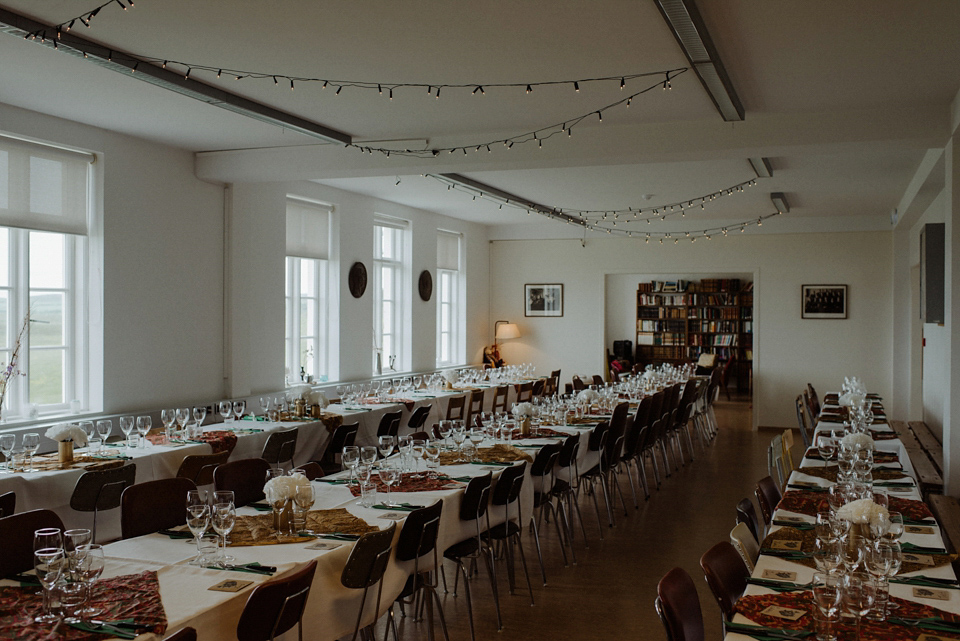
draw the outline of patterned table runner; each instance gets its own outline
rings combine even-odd
[[[896,452],[893,452],[874,450],[874,462],[879,464],[890,463],[899,463],[899,457]],[[803,457],[818,460],[823,460],[818,448],[810,448],[805,453]]]
[[[501,444],[497,444],[488,448],[479,448],[478,455],[481,462],[486,463],[506,463],[524,460],[532,463],[533,459],[529,454],[509,445]],[[451,465],[458,464],[462,462],[458,454],[454,452],[441,452],[439,458],[440,465]]]
[[[98,581],[95,585],[91,596],[90,605],[105,610],[96,619],[104,621],[115,621],[129,618],[140,624],[152,626],[151,631],[159,635],[163,634],[167,627],[167,621],[161,601],[156,571],[148,571],[138,574],[126,575]],[[67,641],[93,641],[108,638],[103,634],[79,630],[62,623],[53,626],[33,623],[33,618],[42,609],[42,594],[37,587],[0,587],[0,641],[37,641],[55,639]]]
[[[305,536],[285,537],[282,541],[278,540],[273,526],[274,521],[272,512],[258,515],[238,515],[235,526],[229,537],[229,547],[236,547],[293,543],[311,541],[313,537]],[[306,528],[318,534],[324,533],[364,534],[379,529],[368,524],[362,519],[351,514],[344,508],[323,510],[312,510],[307,513]]]
[[[783,510],[813,516],[820,512],[829,511],[829,506],[826,492],[795,491],[791,490],[784,494],[782,499],[777,508]],[[933,515],[925,503],[921,501],[889,496],[889,510],[901,513],[905,519],[918,520],[933,519]]]
[[[436,491],[462,487],[458,482],[446,476],[441,476],[434,478],[414,473],[404,473],[399,483],[389,488],[391,492],[413,492]],[[379,479],[379,475],[375,473],[370,477],[377,485],[378,492],[388,492],[388,486]],[[354,496],[360,496],[361,492],[357,485],[352,484],[348,487]]]
[[[800,473],[824,479],[834,483],[837,481],[838,469],[837,465],[831,465],[824,468],[819,466],[809,467],[802,467],[797,470]],[[872,475],[874,480],[892,480],[906,478],[910,477],[901,470],[893,468],[884,468],[881,467],[872,469]]]
[[[58,452],[34,456],[33,467],[38,471],[50,471],[74,469],[82,469],[86,471],[104,470],[123,466],[130,457],[120,455],[116,456],[97,456],[85,454],[81,455],[75,455],[71,463],[59,463]]]

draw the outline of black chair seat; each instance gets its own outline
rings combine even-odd
[[[504,540],[511,536],[518,535],[521,531],[520,527],[517,523],[510,521],[492,527],[482,535],[484,539]]]
[[[479,550],[479,544],[476,537],[471,537],[449,547],[444,551],[443,556],[448,559],[455,561],[459,559],[475,555]]]

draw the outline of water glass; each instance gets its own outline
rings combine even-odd
[[[34,554],[34,565],[35,573],[43,589],[43,598],[42,613],[34,618],[35,622],[44,624],[57,622],[59,618],[51,609],[51,603],[52,591],[63,573],[65,564],[64,551],[62,547],[47,547],[37,549]]]
[[[217,565],[220,537],[215,534],[204,534],[199,537],[197,541],[198,556],[196,560],[196,565],[203,567],[212,567]]]
[[[840,620],[840,607],[842,600],[839,575],[826,573],[814,573],[812,584],[813,599],[816,606],[814,613],[816,637],[817,641],[837,641],[837,631],[836,627]]]
[[[197,424],[202,426],[204,420],[206,416],[207,410],[206,406],[195,406],[192,410],[192,415]]]
[[[225,400],[218,403],[218,412],[222,417],[224,422],[226,422],[230,416],[232,412],[232,404],[229,400]]]
[[[11,460],[11,456],[16,444],[16,435],[12,434],[2,434],[0,437],[0,451],[4,456],[5,462],[3,472],[12,473]]]
[[[152,420],[150,416],[138,416],[136,420],[136,428],[140,437],[139,444],[140,447],[147,447],[147,441],[146,437],[152,426]]]
[[[349,470],[351,480],[355,480],[356,476],[356,469],[360,463],[360,451],[358,446],[345,446],[342,451],[341,456],[342,467]]]
[[[313,532],[306,527],[307,514],[315,501],[314,485],[308,483],[304,485],[297,485],[293,503],[294,525],[296,532],[300,533],[313,534]]]
[[[59,601],[62,608],[64,616],[63,621],[67,623],[78,623],[82,622],[84,611],[84,605],[87,599],[89,591],[87,584],[80,582],[75,582],[71,583],[64,583],[59,586]]]
[[[29,468],[25,471],[34,472],[39,471],[34,467],[33,458],[40,446],[40,437],[38,433],[25,433],[22,438],[22,446],[29,456]]]
[[[217,557],[217,561],[221,566],[225,566],[231,563],[235,559],[225,553],[228,541],[228,536],[235,526],[236,514],[234,503],[230,502],[215,503],[212,507],[212,525],[215,532],[219,535],[218,544],[222,542],[222,551],[218,552]]]

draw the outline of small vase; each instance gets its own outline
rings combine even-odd
[[[522,438],[529,437],[531,433],[531,422],[530,418],[521,418],[520,423],[520,433]]]
[[[71,463],[74,459],[74,445],[73,441],[60,441],[58,444],[58,460],[60,464]]]

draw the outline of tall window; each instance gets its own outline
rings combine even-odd
[[[405,299],[408,291],[405,286],[407,227],[407,222],[399,219],[378,216],[374,223],[374,336],[373,373],[393,371],[403,371],[409,368],[407,349],[407,331]]]
[[[287,199],[286,318],[285,365],[288,383],[328,380],[332,373],[330,369],[330,346],[328,327],[329,310],[328,291],[328,273],[331,206],[294,199]]]
[[[28,417],[34,409],[40,415],[66,411],[73,400],[79,400],[82,407],[88,407],[88,341],[85,304],[90,168],[94,156],[0,137],[0,361],[9,364],[28,311],[30,315],[29,327],[22,334],[18,366],[23,375],[11,378],[3,406],[3,418],[14,419]]]
[[[439,229],[437,249],[437,281],[438,285],[437,306],[437,340],[436,363],[439,367],[464,363],[464,348],[462,338],[462,306],[460,302],[461,282],[461,235]]]

